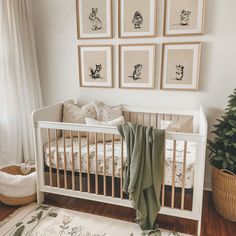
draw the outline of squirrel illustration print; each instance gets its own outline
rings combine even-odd
[[[94,31],[97,31],[102,29],[102,23],[98,16],[97,17],[98,9],[99,8],[92,8],[92,11],[89,16],[89,20],[91,21],[92,27],[91,29]]]
[[[143,23],[143,19],[142,15],[140,11],[136,11],[134,14],[132,22],[134,26],[134,29],[141,29]]]
[[[185,26],[189,26],[190,20],[191,11],[188,11],[183,9],[181,12],[180,17],[180,25]]]
[[[93,79],[101,79],[102,77],[101,78],[102,65],[100,64],[96,64],[95,67],[94,71],[93,69],[90,69],[91,74],[89,76]]]
[[[129,77],[136,81],[137,80],[142,79],[141,76],[141,70],[143,66],[142,64],[136,64],[138,65],[134,65],[134,69],[133,74],[132,76],[127,76]]]
[[[184,66],[182,65],[176,65],[176,78],[175,79],[179,81],[183,79],[184,75]]]

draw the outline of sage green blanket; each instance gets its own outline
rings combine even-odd
[[[156,218],[160,210],[160,194],[163,175],[164,156],[164,143],[165,131],[153,129],[152,127],[147,127],[131,123],[127,123],[118,126],[118,131],[125,140],[127,148],[127,159],[124,172],[124,176],[123,191],[127,193],[129,196],[133,206],[136,210],[137,214],[137,220],[142,230],[153,230],[155,226],[154,225]]]

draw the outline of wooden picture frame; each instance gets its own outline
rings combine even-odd
[[[119,88],[136,89],[154,89],[155,85],[155,64],[156,44],[124,44],[119,46]]]
[[[106,88],[113,88],[113,45],[82,45],[78,47],[79,65],[80,87],[85,87]]]
[[[118,23],[119,21],[119,37],[122,38],[143,38],[154,37],[156,36],[157,18],[157,0],[119,0],[118,5],[119,3]],[[146,9],[149,4],[149,9]],[[131,7],[135,6],[133,9]]]
[[[205,7],[205,0],[165,0],[164,11],[164,15],[163,26],[164,36],[183,36],[200,35],[204,33],[204,29]]]
[[[76,0],[77,18],[77,35],[78,39],[106,39],[113,38],[113,7],[112,0]]]
[[[199,80],[200,65],[201,51],[201,42],[186,42],[184,43],[164,43],[162,49],[162,58],[161,81],[161,86],[160,86],[162,90],[179,90],[194,91],[198,90]]]

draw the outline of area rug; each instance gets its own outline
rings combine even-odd
[[[94,215],[45,205],[38,205],[34,203],[24,208],[10,218],[8,222],[3,225],[0,229],[0,235],[3,236],[139,236],[143,235],[138,225],[136,224],[114,219]],[[164,230],[160,230],[160,234],[154,234],[152,235],[171,236],[183,236],[187,234],[181,234]]]

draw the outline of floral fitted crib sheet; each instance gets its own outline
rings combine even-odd
[[[51,162],[52,168],[57,168],[57,155],[59,159],[59,169],[64,170],[65,166],[68,171],[72,171],[72,153],[71,142],[70,138],[65,138],[65,156],[64,151],[63,139],[59,137],[58,142],[58,156],[56,149],[56,144],[55,140],[50,142],[51,150]],[[81,138],[81,162],[79,158],[80,154],[78,138],[73,138],[74,166],[74,171],[79,173],[80,169],[80,162],[81,164],[83,174],[88,172],[88,149],[86,143],[86,138]],[[196,143],[188,142],[187,148],[186,163],[185,184],[185,188],[189,189],[193,187],[194,167],[196,156]],[[184,152],[184,141],[177,141],[176,146],[175,187],[182,187],[183,183],[183,174]],[[165,163],[165,185],[172,185],[173,163],[173,140],[166,140]],[[121,154],[122,150],[120,141],[114,141],[114,173],[115,177],[120,177],[121,173]],[[112,176],[112,142],[106,142],[105,160],[106,172],[106,176]],[[104,175],[104,143],[97,143],[97,170],[99,175]],[[96,148],[95,144],[89,144],[89,155],[90,173],[93,174],[96,172]],[[44,144],[44,154],[45,164],[49,167],[49,148],[48,144]],[[124,155],[123,159],[123,163],[125,166],[126,156],[126,147],[125,142],[123,148]],[[66,163],[64,163],[64,159],[66,159]]]

